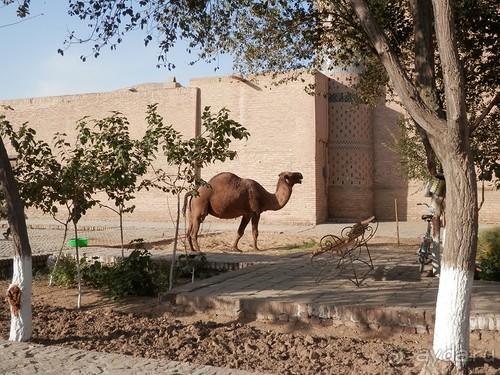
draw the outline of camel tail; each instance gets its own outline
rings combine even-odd
[[[185,217],[186,213],[186,211],[188,203],[188,199],[189,199],[189,204],[191,201],[192,200],[188,198],[193,198],[191,197],[193,196],[192,192],[187,192],[184,198],[184,201],[182,211],[183,216]]]

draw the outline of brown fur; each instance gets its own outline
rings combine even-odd
[[[208,214],[219,218],[226,219],[236,218],[242,216],[242,218],[232,250],[239,251],[238,244],[248,223],[252,220],[252,231],[254,242],[253,246],[257,251],[258,224],[261,213],[268,210],[279,210],[286,205],[291,195],[294,184],[301,183],[303,176],[298,172],[280,172],[275,194],[269,193],[256,181],[249,179],[242,179],[233,173],[223,172],[213,177],[209,182],[210,187],[200,187],[198,191],[199,195],[194,197],[190,192],[185,196],[183,212],[185,212],[189,197],[190,212],[187,236],[192,251],[200,251],[197,238],[200,225]]]

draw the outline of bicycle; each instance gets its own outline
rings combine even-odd
[[[432,219],[433,221],[435,211],[433,207],[426,203],[417,203],[417,205],[426,205],[431,213],[429,214],[422,214],[421,219],[427,222],[427,229],[424,235],[418,251],[418,261],[420,265],[420,273],[422,273],[424,269],[425,265],[429,264],[434,260],[433,249],[433,239],[431,235],[432,225]]]

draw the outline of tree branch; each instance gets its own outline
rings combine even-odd
[[[435,30],[437,37],[437,43],[443,75],[446,106],[448,125],[455,129],[449,129],[454,135],[468,131],[463,127],[467,126],[467,118],[465,100],[465,84],[463,67],[460,62],[455,31],[453,3],[452,5],[449,0],[432,0],[434,12],[435,23]]]
[[[388,43],[387,39],[378,26],[373,15],[369,9],[365,0],[349,0],[351,5],[368,37],[373,45],[392,82],[398,95],[404,104],[406,109],[412,118],[425,129],[425,131],[434,136],[440,138],[444,137],[444,131],[446,127],[446,122],[438,117],[438,115],[427,106],[420,96],[416,88],[411,82],[402,68],[395,53]]]
[[[410,0],[410,6],[413,17],[414,34],[415,44],[414,51],[415,55],[414,59],[415,63],[416,78],[416,82],[420,91],[421,98],[425,101],[426,105],[433,109],[440,118],[445,118],[442,108],[435,82],[435,75],[434,52],[432,37],[432,6],[430,0]],[[427,133],[419,124],[415,122],[417,130],[421,137],[426,154],[428,171],[431,176],[435,176],[437,172],[436,154]]]
[[[497,92],[495,96],[490,102],[487,107],[486,106],[480,115],[474,122],[474,123],[470,125],[469,134],[470,136],[474,131],[489,113],[490,113],[494,106],[498,105],[500,101],[500,92]]]

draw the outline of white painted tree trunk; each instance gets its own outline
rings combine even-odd
[[[16,256],[13,260],[13,275],[12,282],[8,290],[8,297],[11,313],[11,323],[9,341],[28,341],[32,335],[32,311],[31,302],[32,268],[32,261],[31,256],[20,257]]]
[[[478,218],[476,178],[470,154],[453,156],[449,155],[444,164],[445,171],[452,171],[446,175],[447,188],[446,239],[441,260],[440,280],[436,308],[436,314],[434,328],[433,352],[436,359],[447,362],[451,362],[459,372],[466,372],[466,368],[469,357],[469,347],[471,300],[474,275],[478,228]]]
[[[23,206],[5,147],[2,139],[0,137],[0,183],[4,196],[8,211],[8,221],[12,234],[12,241],[14,253],[13,260],[13,277],[12,282],[7,291],[7,300],[9,304],[11,312],[11,327],[9,339],[12,341],[26,341],[30,339],[32,334],[31,281],[32,283],[32,255],[26,225]]]
[[[434,333],[433,349],[435,357],[441,360],[453,362],[459,368],[464,368],[467,363],[469,354],[469,327],[470,303],[474,273],[467,272],[451,267],[445,264],[441,269],[439,289],[436,306],[436,315]]]

